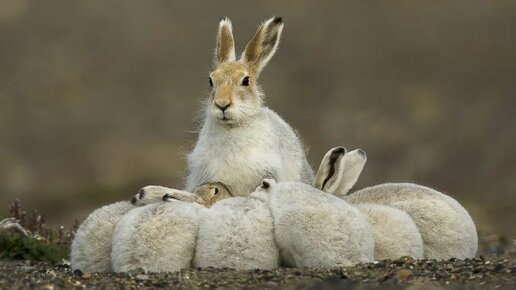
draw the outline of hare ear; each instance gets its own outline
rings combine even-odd
[[[283,28],[282,17],[272,17],[260,25],[254,36],[248,43],[242,55],[241,60],[242,62],[249,63],[256,74],[258,75],[272,57],[277,49]]]
[[[328,193],[335,194],[340,184],[340,179],[343,175],[339,172],[343,170],[343,163],[344,157],[347,151],[344,147],[337,147],[333,148],[326,153],[322,160],[319,168],[316,174],[314,183],[314,187]]]
[[[365,165],[367,158],[365,151],[361,149],[357,149],[352,151],[345,154],[344,158],[344,169],[340,172],[341,174],[340,183],[336,192],[340,195],[346,195],[350,189],[354,186],[358,179]]]
[[[225,62],[229,62],[236,61],[235,48],[235,44],[232,29],[232,25],[230,19],[226,17],[220,19],[217,36],[214,62],[215,66]]]

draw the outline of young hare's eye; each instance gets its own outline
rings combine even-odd
[[[209,79],[209,83],[210,87],[213,87],[213,82],[210,76]]]
[[[249,86],[249,77],[247,76],[243,78],[241,85],[244,86]]]
[[[214,188],[214,196],[216,196],[220,193],[219,192],[218,188]]]

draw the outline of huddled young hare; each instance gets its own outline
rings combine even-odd
[[[322,268],[340,266],[348,266],[360,263],[373,261],[374,241],[370,227],[365,217],[354,207],[334,196],[321,191],[309,185],[298,182],[281,182],[277,183],[273,180],[266,179],[261,186],[250,196],[264,199],[269,206],[273,218],[274,228],[274,238],[279,249],[283,264],[287,266]]]
[[[108,272],[112,270],[110,257],[112,248],[112,238],[114,230],[121,218],[131,210],[136,207],[127,201],[121,201],[108,205],[104,206],[92,212],[78,228],[71,246],[71,266],[74,270],[79,269],[85,272]]]
[[[475,225],[470,215],[457,201],[449,196],[430,188],[416,184],[404,183],[386,183],[364,188],[348,195],[348,190],[352,187],[358,178],[365,162],[365,157],[361,162],[357,156],[347,155],[342,156],[334,154],[334,158],[324,158],[322,166],[333,169],[331,176],[327,180],[340,182],[340,185],[323,186],[325,191],[338,196],[351,204],[374,204],[392,207],[407,213],[415,223],[422,237],[424,257],[429,259],[472,258],[476,255],[478,244],[478,239]],[[342,171],[347,171],[346,166],[340,166],[349,158],[353,159],[354,168],[347,173]],[[339,176],[348,176],[348,178],[340,178]]]
[[[392,207],[378,204],[368,203],[360,203],[358,204],[351,204],[359,210],[367,219],[371,227],[375,243],[374,256],[376,260],[395,259],[405,256],[411,256],[415,258],[423,258],[423,243],[421,235],[416,225],[413,220],[405,211]],[[315,179],[315,186],[327,192],[331,193],[336,191],[341,192],[347,192],[356,182],[364,166],[367,159],[365,152],[359,149],[348,152],[344,147],[337,147],[330,150],[323,158]]]
[[[132,202],[124,201],[114,203],[100,208],[91,213],[78,229],[71,247],[71,265],[73,269],[79,269],[86,272],[107,272],[113,270],[111,257],[113,236],[117,225],[124,216],[131,212],[131,214],[124,223],[136,227],[138,222],[145,223],[153,223],[150,221],[136,220],[135,216],[142,214],[150,209],[138,209],[133,212],[138,206],[164,201],[179,200],[196,203],[202,206],[209,207],[217,201],[232,196],[226,186],[220,183],[215,182],[201,185],[191,193],[163,187],[158,188],[148,187],[145,191],[141,191],[133,197]],[[119,245],[118,249],[125,245],[120,236],[129,232],[124,230],[116,239]],[[123,265],[122,261],[117,264],[118,269],[128,269],[129,266]],[[135,252],[129,249],[127,255],[129,256]],[[117,254],[117,257],[126,257],[122,254]],[[188,204],[182,207],[190,208]],[[127,242],[128,243],[134,239],[130,238]]]

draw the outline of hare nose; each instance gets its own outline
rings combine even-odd
[[[217,102],[215,102],[215,104],[222,112],[226,112],[225,111],[229,106],[230,108],[231,102],[227,103],[223,103],[221,104]]]

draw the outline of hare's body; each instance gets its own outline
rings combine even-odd
[[[384,205],[396,208],[406,212],[412,219],[418,228],[423,241],[424,257],[430,259],[469,258],[473,258],[477,252],[478,240],[475,224],[466,210],[454,199],[433,189],[419,185],[407,183],[388,183],[369,187],[348,195],[348,191],[355,183],[366,161],[365,151],[360,154],[351,154],[357,150],[347,154],[341,146],[329,151],[322,160],[316,179],[316,187],[320,188],[327,192],[340,197],[351,204],[360,204],[364,203]]]
[[[272,216],[266,203],[256,198],[248,197],[234,197],[217,202],[207,211],[200,224],[194,263],[195,267],[231,268],[240,270],[263,269],[276,269],[279,265],[279,252],[274,240],[274,232]]]
[[[296,181],[311,183],[313,178],[313,173],[305,157],[304,149],[298,137],[291,127],[269,108],[261,108],[260,112],[255,115],[253,120],[246,124],[234,128],[221,125],[211,120],[206,121],[201,131],[195,148],[188,157],[188,166],[190,174],[187,181],[187,192],[201,184],[212,181],[218,181],[227,185],[233,194],[238,196],[247,195],[253,191],[264,178],[273,178],[279,181]]]
[[[400,209],[408,213],[418,227],[424,243],[424,257],[429,259],[472,258],[476,255],[478,244],[478,238],[474,222],[468,213],[457,201],[450,197],[430,188],[414,184],[404,183],[388,183],[369,187],[343,197],[344,200],[352,204],[371,203],[385,205]]]
[[[348,266],[364,262],[373,262],[374,240],[369,224],[366,219],[358,210],[337,197],[327,194],[308,185],[297,182],[281,182],[276,184],[270,180],[266,180],[263,187],[266,193],[258,192],[251,195],[259,194],[267,196],[269,205],[274,221],[275,239],[280,251],[283,262],[288,266],[305,267],[325,267]]]
[[[71,248],[71,263],[72,269],[79,269],[85,272],[108,272],[112,270],[111,263],[112,236],[115,228],[119,221],[126,213],[135,208],[130,202],[123,201],[111,204],[100,208],[91,213],[78,229],[73,240]]]
[[[170,202],[150,204],[133,210],[126,214],[119,222],[113,234],[111,258],[114,272],[124,272],[141,268],[145,271],[152,272],[165,272],[176,271],[191,267],[195,249],[199,222],[206,209],[195,203],[175,201]]]
[[[231,22],[226,17],[219,22],[214,62],[215,70],[210,74],[209,81],[211,89],[205,112],[205,117],[196,146],[188,156],[188,174],[186,188],[187,192],[204,183],[217,181],[225,184],[235,196],[246,196],[256,188],[264,178],[273,178],[280,181],[296,181],[312,183],[313,173],[306,159],[305,152],[300,140],[294,130],[277,114],[263,105],[263,95],[257,82],[260,73],[277,49],[283,27],[282,18],[273,17],[262,24],[246,47],[240,59],[236,58]]]
[[[422,259],[424,255],[423,250],[423,243],[422,238],[416,225],[410,216],[406,212],[392,207],[375,204],[367,204],[356,204],[355,207],[367,218],[374,236],[374,257],[376,260],[397,259],[403,256],[410,256],[418,259]]]

